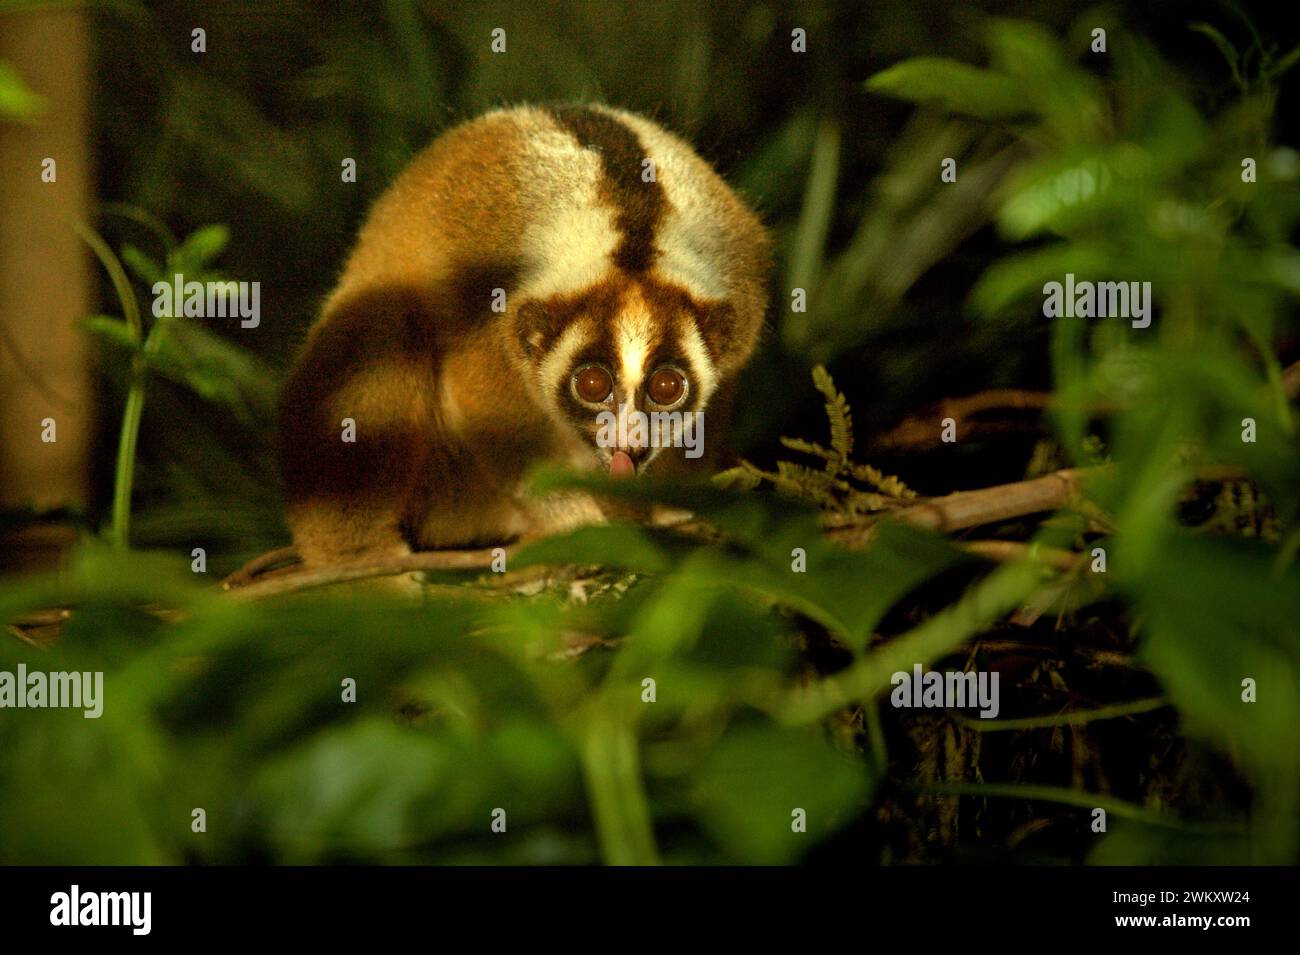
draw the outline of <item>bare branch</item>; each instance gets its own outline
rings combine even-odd
[[[851,523],[828,528],[828,537],[850,547],[863,547],[871,539],[880,520],[898,521],[942,533],[948,533],[1061,508],[1079,497],[1082,479],[1100,470],[1071,468],[1033,479],[969,491],[964,491],[910,505],[861,523]]]

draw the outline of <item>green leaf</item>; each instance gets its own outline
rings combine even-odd
[[[810,169],[807,178],[800,215],[796,227],[789,259],[787,288],[803,288],[808,295],[813,295],[818,286],[827,238],[834,218],[835,198],[841,148],[841,135],[839,125],[831,120],[821,120],[813,144]],[[805,343],[810,330],[807,321],[808,312],[792,313],[787,315],[784,333],[795,349]]]
[[[199,228],[184,239],[181,243],[169,256],[169,267],[174,271],[186,275],[188,280],[192,275],[206,268],[228,245],[230,238],[230,229],[221,223]]]
[[[864,805],[873,787],[866,765],[830,748],[820,730],[802,731],[776,727],[748,725],[735,728],[720,741],[698,773],[690,796],[705,827],[734,860],[749,864],[785,864],[799,859],[818,843],[853,820]],[[796,819],[806,826],[806,831],[796,831]]]
[[[131,329],[124,320],[106,315],[93,315],[81,319],[80,323],[84,329],[111,345],[132,354],[138,350],[141,344],[133,334]]]
[[[986,270],[972,290],[968,301],[971,308],[977,315],[994,316],[1007,312],[1013,306],[1027,303],[1024,313],[1031,315],[1035,321],[1043,321],[1044,285],[1050,281],[1063,282],[1067,273],[1072,272],[1081,278],[1090,275],[1103,274],[1109,258],[1101,247],[1080,242],[1069,243],[1059,242],[1026,252],[1007,255]]]
[[[45,110],[45,100],[28,87],[14,66],[9,62],[0,60],[0,118],[28,123],[32,122]]]
[[[906,526],[891,524],[881,526],[868,549],[849,551],[826,540],[815,511],[790,502],[703,486],[659,484],[653,481],[615,482],[584,475],[547,474],[542,487],[583,487],[617,498],[659,502],[687,509],[728,536],[728,546],[697,547],[669,533],[655,534],[630,526],[587,527],[567,537],[540,542],[526,549],[513,563],[550,561],[591,564],[658,573],[672,570],[702,586],[736,588],[760,595],[805,614],[837,634],[851,648],[862,649],[875,625],[896,601],[914,587],[964,558],[963,554],[944,539]],[[803,551],[806,570],[795,571],[795,550]]]
[[[142,339],[144,335],[144,327],[135,293],[119,259],[100,235],[83,223],[75,220],[71,222],[72,228],[90,247],[109,275],[123,310],[127,323],[136,337]]]
[[[120,256],[123,263],[138,279],[151,286],[160,281],[164,281],[170,284],[171,276],[165,274],[162,264],[153,259],[134,246],[128,244],[123,246]]]
[[[993,19],[987,27],[987,42],[991,52],[993,68],[1010,77],[1025,100],[1025,108],[1042,119],[1037,135],[1052,133],[1057,141],[1071,143],[1092,139],[1104,126],[1104,99],[1100,86],[1094,78],[1079,68],[1067,57],[1060,41],[1051,29],[1039,23],[1023,20]]]
[[[273,414],[275,395],[274,375],[258,356],[191,319],[171,319],[160,322],[153,333],[153,346],[148,357],[150,367],[176,383],[188,388],[207,400],[233,409],[243,419],[251,422],[269,420]]]
[[[524,546],[511,560],[512,569],[542,564],[588,564],[639,572],[658,573],[667,571],[672,565],[667,543],[658,541],[645,529],[629,524],[607,524],[580,527],[571,532],[546,538]]]
[[[1300,45],[1296,45],[1286,54],[1269,65],[1267,71],[1268,78],[1275,81],[1284,75],[1300,61]]]
[[[888,686],[893,673],[906,671],[916,663],[927,664],[941,657],[1021,604],[1043,582],[1044,570],[1028,562],[1013,562],[999,567],[967,591],[959,601],[908,632],[866,655],[849,667],[796,693],[785,708],[785,718],[791,723],[805,723],[820,720],[850,704],[871,699]]]
[[[82,710],[8,710],[0,724],[0,748],[5,754],[0,780],[0,862],[12,864],[67,864],[71,860],[90,865],[159,865],[179,862],[178,854],[168,851],[158,826],[163,767],[168,754],[152,721],[141,719],[129,699],[113,700],[112,676],[105,678],[105,705],[100,719],[84,719]],[[27,664],[34,671],[53,665],[44,657],[33,659],[29,650]]]
[[[469,822],[474,794],[486,796],[482,784],[483,766],[450,741],[412,734],[391,723],[371,718],[317,734],[288,757],[273,762],[260,775],[255,788],[259,817],[287,859],[300,862],[316,862],[341,852],[363,855],[390,852],[405,848],[418,831],[425,839]],[[440,813],[426,815],[422,808],[439,795]]]
[[[1032,114],[1032,109],[1019,85],[1004,74],[971,66],[959,61],[937,57],[919,57],[902,62],[871,77],[866,84],[868,90],[913,102],[938,106],[948,111],[990,120],[1025,118]]]
[[[636,737],[625,724],[598,716],[590,721],[583,735],[583,765],[594,813],[604,860],[611,865],[653,865],[658,861],[649,809],[642,779]]]
[[[1182,714],[1189,732],[1217,746],[1240,761],[1257,789],[1254,862],[1291,862],[1300,834],[1300,654],[1297,623],[1300,619],[1300,567],[1277,574],[1267,551],[1238,542],[1200,539],[1181,534],[1169,538],[1151,561],[1136,565],[1125,562],[1123,552],[1115,553],[1112,568],[1120,585],[1130,594],[1145,624],[1141,652]],[[1256,701],[1244,701],[1243,681],[1250,679],[1256,684]]]

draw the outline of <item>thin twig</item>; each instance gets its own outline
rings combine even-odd
[[[247,585],[263,575],[273,566],[283,564],[291,564],[300,562],[300,557],[295,546],[287,546],[273,550],[254,558],[222,582],[222,588],[226,590]]]
[[[412,572],[438,570],[484,570],[490,567],[500,548],[457,551],[428,551],[383,560],[303,569],[259,579],[242,586],[229,580],[223,586],[233,595],[246,599],[274,596],[334,584],[372,578],[395,576]],[[511,550],[506,548],[507,561]]]

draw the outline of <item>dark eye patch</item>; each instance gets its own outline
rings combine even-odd
[[[570,370],[576,369],[585,364],[601,364],[613,368],[618,364],[613,359],[614,345],[607,332],[603,332],[588,342],[575,352],[570,361]]]

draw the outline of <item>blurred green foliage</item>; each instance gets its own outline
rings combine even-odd
[[[129,551],[89,541],[61,573],[0,583],[0,618],[55,606],[75,609],[51,650],[0,641],[0,666],[106,671],[104,717],[86,721],[79,711],[9,710],[0,724],[0,860],[8,862],[240,862],[784,863],[852,850],[855,863],[953,856],[882,847],[880,807],[934,808],[945,783],[970,783],[965,808],[1012,799],[1069,832],[1028,859],[1292,863],[1300,853],[1300,454],[1278,356],[1296,332],[1298,155],[1271,142],[1281,78],[1296,56],[1232,25],[1183,31],[1219,55],[1232,98],[1213,103],[1113,14],[1047,5],[1033,23],[888,3],[869,13],[849,4],[470,5],[457,12],[395,1],[382,4],[231,5],[218,15],[181,2],[157,10],[117,3],[99,14],[105,77],[98,93],[110,193],[131,203],[103,221],[124,316],[90,318],[112,382],[146,389]],[[888,527],[861,553],[832,547],[809,506],[750,490],[594,482],[603,492],[688,507],[727,534],[727,543],[697,543],[628,524],[593,527],[529,547],[510,568],[601,566],[595,587],[557,571],[540,594],[524,597],[448,575],[415,607],[355,594],[315,593],[254,604],[218,594],[189,570],[191,546],[209,546],[217,571],[282,541],[267,442],[275,372],[328,286],[363,207],[438,128],[503,100],[586,96],[669,117],[761,205],[782,246],[772,340],[748,377],[740,443],[761,454],[785,445],[827,460],[826,480],[798,471],[796,485],[857,476],[834,411],[828,450],[817,390],[792,386],[815,361],[832,361],[849,398],[821,387],[826,403],[869,422],[969,385],[1050,384],[1058,463],[1104,464],[1087,484],[1087,498],[1038,528],[1008,528],[1041,548],[1107,549],[1107,577],[1081,584],[1029,556],[994,569],[929,534]],[[1174,710],[1089,730],[1118,749],[1130,734],[1169,748],[1174,770],[1143,764],[1128,782],[1033,770],[991,779],[993,744],[961,766],[957,745],[918,741],[917,721],[879,706],[894,670],[966,661],[965,644],[1021,607],[1061,610],[1063,652],[1098,628],[1156,675],[1112,680],[1106,702],[1166,695]],[[130,320],[132,291],[179,267],[207,275],[221,257],[223,273],[264,283],[265,332],[247,339],[167,318]],[[1154,323],[1041,318],[1042,285],[1066,275],[1153,283]],[[1184,490],[1209,467],[1250,478],[1268,529],[1251,537],[1192,529],[1184,518]],[[908,481],[943,491],[978,480],[969,456]],[[1019,859],[1006,824],[958,846]],[[798,63],[786,51],[794,24],[827,48]],[[1050,727],[1007,735],[1051,753],[1062,736]],[[1084,807],[1112,806],[1111,834],[1094,837]],[[1098,16],[1111,25],[1103,63],[1086,54]],[[493,58],[486,39],[495,25],[508,28],[511,55]],[[189,28],[207,22],[209,55],[188,54]],[[357,188],[337,181],[340,157],[358,159]],[[593,485],[570,475],[542,475],[541,487]],[[808,290],[808,311],[789,312],[791,287]],[[942,158],[957,159],[957,181],[939,182]],[[1258,160],[1258,182],[1241,182],[1244,156]],[[1244,678],[1258,682],[1258,702],[1241,702]],[[207,833],[190,831],[194,808],[206,809]],[[791,573],[793,549],[806,551],[807,573]],[[506,810],[507,833],[492,832],[493,810]],[[829,644],[831,666],[806,662]],[[990,468],[1023,472],[1019,457]],[[932,773],[937,750],[955,761]]]
[[[0,119],[12,121],[31,122],[40,115],[44,105],[41,97],[30,89],[23,81],[17,70],[8,61],[0,61]]]

